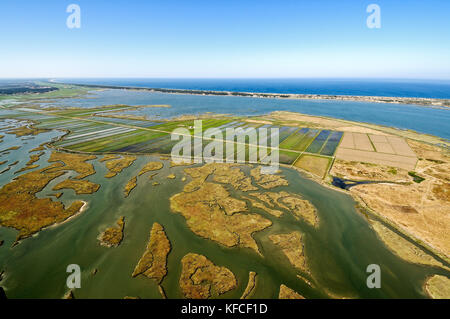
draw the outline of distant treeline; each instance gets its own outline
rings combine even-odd
[[[368,102],[372,103],[376,102],[381,103],[407,104],[411,104],[427,106],[450,106],[450,99],[428,98],[393,97],[373,96],[332,95],[320,94],[290,94],[247,92],[212,91],[206,90],[175,89],[161,88],[128,87],[126,86],[100,85],[84,84],[71,84],[78,86],[105,89],[116,89],[135,90],[168,93],[183,94],[206,95],[234,96],[263,98],[284,98],[330,100],[351,101]]]
[[[52,91],[58,90],[58,88],[52,87],[11,87],[9,88],[0,88],[0,94],[5,95],[19,94],[28,93],[44,93]]]
[[[122,86],[102,85],[80,84],[73,84],[79,86],[96,88],[107,89],[119,89],[132,90],[153,91],[165,93],[172,93],[195,94],[203,94],[210,93],[216,95],[229,95],[229,92],[215,91],[194,90],[182,89],[177,89],[155,88],[136,87]]]
[[[136,90],[149,91],[165,93],[191,94],[198,95],[220,95],[227,96],[225,95],[242,96],[254,97],[287,98],[291,96],[288,94],[258,93],[239,92],[219,91],[201,90],[179,89],[157,88],[134,87],[124,86],[101,85],[81,84],[72,84],[79,86],[96,88],[105,89],[115,89]]]

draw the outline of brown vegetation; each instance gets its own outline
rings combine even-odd
[[[328,158],[306,154],[304,154],[295,162],[294,166],[307,171],[321,178],[325,177],[326,173],[327,173],[330,162],[330,159]]]
[[[301,218],[314,227],[318,227],[319,220],[316,208],[308,201],[304,199],[299,195],[290,194],[285,192],[281,192],[284,197],[281,197],[280,201],[288,207],[290,212],[297,218]]]
[[[154,162],[148,162],[141,170],[138,175],[142,175],[150,171],[152,171],[159,170],[163,168],[163,163],[159,162],[158,162],[152,161]]]
[[[202,237],[210,239],[228,247],[239,246],[251,248],[259,252],[258,246],[252,237],[253,233],[269,227],[272,223],[258,214],[247,214],[239,213],[247,210],[245,202],[231,197],[227,190],[220,184],[205,182],[200,183],[195,180],[185,186],[184,191],[171,197],[170,202],[172,211],[181,214],[185,217],[188,226],[193,232]]]
[[[133,277],[137,276],[141,274],[149,278],[155,279],[159,284],[167,273],[167,257],[171,249],[170,241],[164,231],[164,229],[159,223],[154,223],[150,233],[150,237],[145,251],[135,268],[132,274]]]
[[[96,156],[92,155],[87,155],[70,153],[58,152],[53,152],[49,158],[48,162],[52,163],[54,162],[58,162],[55,167],[48,170],[50,172],[63,171],[67,171],[71,170],[76,172],[79,174],[73,178],[75,179],[81,179],[91,175],[95,174],[95,170],[92,164],[86,162],[89,160],[93,160],[97,158]]]
[[[100,188],[100,184],[93,183],[87,180],[80,180],[68,179],[61,182],[53,187],[52,190],[71,189],[75,191],[77,195],[84,194],[92,194],[96,192]]]
[[[277,298],[282,299],[305,299],[304,297],[296,292],[283,284],[280,286],[279,297]]]
[[[18,240],[29,236],[50,225],[61,222],[78,213],[85,203],[81,201],[73,202],[67,210],[61,202],[55,202],[48,198],[38,198],[34,195],[39,192],[52,180],[65,173],[59,170],[55,170],[61,168],[57,163],[44,168],[20,176],[4,186],[0,190],[0,225],[17,229],[19,233],[17,237]]]
[[[40,157],[46,153],[44,152],[40,152],[40,153],[32,155],[30,155],[30,159],[23,168],[22,168],[15,172],[15,174],[28,170],[34,169],[40,166],[33,163],[39,161]]]
[[[250,202],[253,208],[254,207],[260,209],[276,217],[281,217],[283,213],[282,211],[275,209],[268,208],[268,207],[263,204],[263,203],[252,198],[246,196],[242,196],[242,198],[247,200],[250,201]]]
[[[273,174],[262,174],[261,171],[261,167],[257,167],[253,169],[252,169],[250,173],[251,175],[254,179],[258,186],[260,186],[265,189],[269,189],[274,188],[280,186],[288,186],[289,184],[287,180],[283,177],[279,175]]]
[[[415,245],[396,233],[385,226],[380,222],[371,219],[370,222],[373,228],[376,232],[379,237],[391,251],[401,258],[409,262],[431,266],[435,266],[445,268],[449,270],[449,268],[445,266],[430,255],[426,253]]]
[[[126,185],[124,191],[125,198],[126,197],[128,197],[130,193],[137,185],[137,177],[133,177]]]
[[[398,184],[387,183],[369,184],[354,186],[350,189],[350,193],[357,199],[367,205],[370,210],[385,219],[391,224],[403,232],[413,236],[414,240],[420,241],[448,261],[450,254],[450,238],[447,233],[450,228],[450,202],[449,198],[450,164],[450,159],[448,151],[435,146],[412,140],[406,140],[411,148],[420,157],[414,170],[415,174],[425,179],[419,183],[414,183],[413,178],[406,169],[395,168],[391,166],[345,161],[335,161],[331,174],[344,178],[355,180],[369,180],[394,182]]]
[[[256,272],[250,271],[249,274],[249,278],[248,283],[240,299],[248,299],[253,294],[256,287],[256,282],[257,276]]]
[[[123,157],[118,159],[114,159],[106,161],[106,166],[110,172],[105,175],[106,178],[111,178],[115,176],[119,173],[124,169],[128,167],[136,160],[136,156],[125,156]]]
[[[102,159],[98,160],[101,162],[109,161],[115,159],[119,159],[120,157],[120,155],[114,154],[107,154],[103,156]]]
[[[450,280],[448,277],[441,275],[433,275],[427,279],[424,286],[425,290],[431,298],[436,299],[450,299]]]
[[[17,174],[25,171],[34,169],[39,167],[39,165],[27,165],[29,166],[25,166],[18,170],[13,173],[16,174]]]
[[[283,191],[277,193],[273,192],[263,192],[265,193],[254,192],[250,193],[250,195],[257,198],[263,202],[272,209],[277,206],[290,212],[297,218],[302,218],[312,226],[317,227],[319,223],[319,218],[317,213],[317,209],[308,201],[304,199],[299,195],[293,194]]]
[[[123,239],[123,233],[125,224],[124,219],[122,215],[116,223],[118,227],[113,227],[107,228],[104,232],[100,234],[99,238],[101,246],[111,247],[115,247],[119,246]]]
[[[45,154],[45,152],[40,152],[37,154],[30,155],[30,159],[27,163],[26,165],[31,165],[38,161],[39,160],[41,156]]]
[[[30,135],[37,135],[41,133],[47,132],[50,130],[44,129],[39,129],[34,127],[34,125],[26,125],[24,126],[12,129],[6,132],[9,134],[14,134],[17,136],[15,137],[20,137]]]
[[[218,296],[237,287],[237,282],[235,276],[229,269],[215,265],[203,255],[189,253],[183,257],[181,261],[182,265],[182,271],[180,279],[180,287],[183,294],[186,298],[193,299],[205,299]]]
[[[302,240],[302,234],[299,232],[293,232],[288,234],[284,234],[270,235],[269,238],[275,245],[279,247],[292,265],[296,268],[306,273],[309,273],[309,271],[304,251],[304,244]]]
[[[29,151],[29,153],[35,152],[38,151],[44,151],[45,149],[44,145],[46,144],[41,144],[41,145]]]
[[[193,178],[195,179],[196,183],[200,184],[204,182],[208,177],[208,176],[213,175],[213,181],[225,184],[229,184],[237,190],[245,191],[256,190],[258,188],[252,185],[250,177],[246,176],[240,169],[236,167],[232,164],[228,164],[210,163],[212,164],[207,164],[200,167],[186,168],[185,172]],[[192,186],[195,184],[189,184]]]

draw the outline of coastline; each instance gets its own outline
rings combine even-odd
[[[285,99],[310,100],[326,100],[345,101],[394,104],[406,104],[431,107],[444,108],[450,108],[450,99],[401,97],[377,96],[347,95],[310,94],[276,93],[247,92],[227,91],[203,90],[178,89],[137,87],[127,86],[102,85],[69,83],[50,81],[48,83],[64,84],[90,88],[107,89],[116,89],[140,91],[145,91],[161,93],[176,94],[204,95],[207,96],[232,96],[243,97],[262,98]]]
[[[86,211],[88,204],[89,203],[83,200],[79,201],[83,202],[83,206],[74,214],[59,222],[43,227],[38,231],[30,236],[22,238],[19,240],[15,240],[11,248],[14,247],[19,244],[25,239],[29,238],[30,237],[35,237],[39,236],[40,232],[48,229],[55,228],[61,225],[66,223],[80,215],[85,211]]]
[[[54,228],[66,223],[80,215],[85,211],[86,211],[88,204],[88,202],[83,200],[79,200],[82,202],[83,202],[83,206],[79,209],[79,211],[65,219],[59,222],[46,227],[41,230],[43,230],[46,228]]]
[[[298,172],[304,177],[315,182],[328,189],[345,194],[353,199],[355,203],[355,207],[356,211],[366,218],[370,217],[375,218],[379,221],[390,227],[403,236],[411,240],[418,247],[426,252],[431,254],[434,257],[450,266],[450,258],[443,252],[429,243],[422,240],[415,234],[403,228],[399,224],[376,211],[370,208],[362,198],[356,194],[339,188],[334,186],[325,179],[322,179],[309,172],[295,166],[281,165],[283,167],[293,169]]]

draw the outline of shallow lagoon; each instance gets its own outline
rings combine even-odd
[[[189,230],[183,217],[169,210],[169,197],[181,191],[184,184],[181,180],[184,167],[169,168],[169,163],[165,161],[165,166],[154,179],[162,184],[154,187],[147,174],[138,177],[138,185],[127,198],[123,198],[123,188],[130,178],[136,175],[147,161],[160,159],[152,156],[140,156],[134,164],[112,179],[103,178],[106,172],[104,164],[93,160],[97,173],[87,179],[102,185],[99,191],[93,195],[76,196],[73,190],[65,190],[61,200],[67,204],[76,199],[89,201],[88,208],[84,213],[61,225],[49,228],[11,248],[17,231],[0,227],[0,238],[6,241],[0,249],[0,269],[6,270],[6,276],[2,283],[8,296],[14,298],[60,298],[66,291],[66,266],[73,263],[80,264],[82,271],[82,288],[73,292],[77,298],[122,298],[126,296],[139,296],[143,298],[160,298],[155,282],[142,276],[132,279],[131,274],[146,246],[152,224],[157,222],[163,225],[172,246],[168,262],[168,274],[162,284],[169,298],[181,298],[178,282],[181,269],[180,259],[186,254],[192,252],[202,254],[218,265],[228,267],[238,278],[238,288],[220,297],[238,298],[246,287],[249,271],[258,272],[258,282],[254,297],[263,298],[276,298],[280,284],[285,284],[308,298],[322,298],[330,295],[338,297],[389,298],[416,298],[425,297],[421,288],[427,275],[446,272],[438,269],[408,263],[393,255],[376,236],[367,223],[364,216],[355,210],[353,200],[345,193],[326,188],[304,177],[295,170],[283,168],[282,172],[290,182],[289,186],[276,188],[275,191],[285,190],[303,195],[319,209],[320,227],[316,229],[286,213],[279,219],[255,209],[275,224],[254,236],[264,257],[247,248],[226,248],[217,243],[197,236]],[[305,234],[305,250],[313,279],[304,274],[316,287],[311,287],[296,277],[297,271],[292,268],[286,258],[268,239],[268,235],[276,233],[285,233],[298,230]],[[10,172],[2,174],[0,181],[4,186],[13,176],[13,172],[25,164],[28,150],[59,134],[53,131],[26,140],[27,144],[21,149],[2,156],[2,160],[7,159],[14,161],[20,154],[21,162]],[[120,216],[125,216],[125,234],[123,243],[117,248],[106,248],[99,245],[97,238],[100,232],[114,224]],[[382,270],[382,289],[368,289],[366,285],[366,266],[374,263],[380,265]],[[46,196],[52,192],[51,187],[71,174],[67,174],[52,181],[38,196]],[[8,146],[23,142],[6,133],[5,141]],[[49,156],[48,150],[38,163],[44,166]],[[165,177],[173,172],[177,177],[174,181]],[[90,273],[97,268],[99,272],[94,276]],[[239,197],[239,193],[230,189],[231,193]],[[248,167],[241,168],[248,173]]]
[[[134,111],[128,111],[124,114],[145,115],[151,118],[170,118],[186,114],[202,114],[209,112],[242,116],[251,116],[267,114],[274,111],[290,111],[313,115],[330,117],[359,122],[363,122],[411,130],[450,139],[450,131],[448,126],[450,122],[450,109],[435,108],[411,105],[344,101],[310,100],[279,99],[257,98],[230,96],[207,96],[157,93],[116,89],[112,90],[94,91],[85,98],[55,100],[51,102],[41,103],[43,107],[55,106],[74,107],[92,107],[103,105],[123,104],[132,105],[171,105],[171,108],[145,108]]]

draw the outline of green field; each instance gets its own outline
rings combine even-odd
[[[172,141],[170,133],[177,128],[186,128],[192,137],[194,133],[194,120],[183,120],[155,121],[135,119],[104,117],[97,116],[97,112],[114,111],[133,107],[121,105],[110,105],[102,107],[86,109],[74,109],[28,112],[19,113],[16,117],[20,119],[33,119],[39,123],[37,127],[41,128],[66,130],[68,134],[54,143],[57,148],[90,153],[99,153],[110,152],[145,154],[170,154],[174,146],[179,140]],[[267,128],[268,137],[266,143],[268,152],[263,157],[271,154],[271,129],[275,128],[279,129],[279,160],[281,164],[294,165],[304,152],[311,154],[319,154],[323,156],[333,156],[334,152],[342,137],[342,132],[289,126],[279,126],[249,122],[245,122],[245,118],[229,117],[218,118],[202,119],[202,132],[212,128],[219,128],[223,134],[222,138],[226,139],[226,128],[241,128],[245,131],[249,128],[256,128],[256,132],[259,133],[258,128]],[[234,140],[224,144],[223,153],[223,159],[236,159],[240,157],[245,158],[245,162],[255,158],[261,162],[261,149],[257,146],[252,146],[249,136],[245,134],[239,137],[234,135]],[[210,139],[204,138],[201,144],[202,148],[201,152],[211,143]],[[225,146],[233,144],[234,148],[232,155],[227,155]],[[191,155],[195,153],[193,139],[192,139]],[[244,143],[243,150],[238,149],[238,143]],[[259,135],[255,143],[261,142]],[[121,116],[119,111],[113,114]]]

